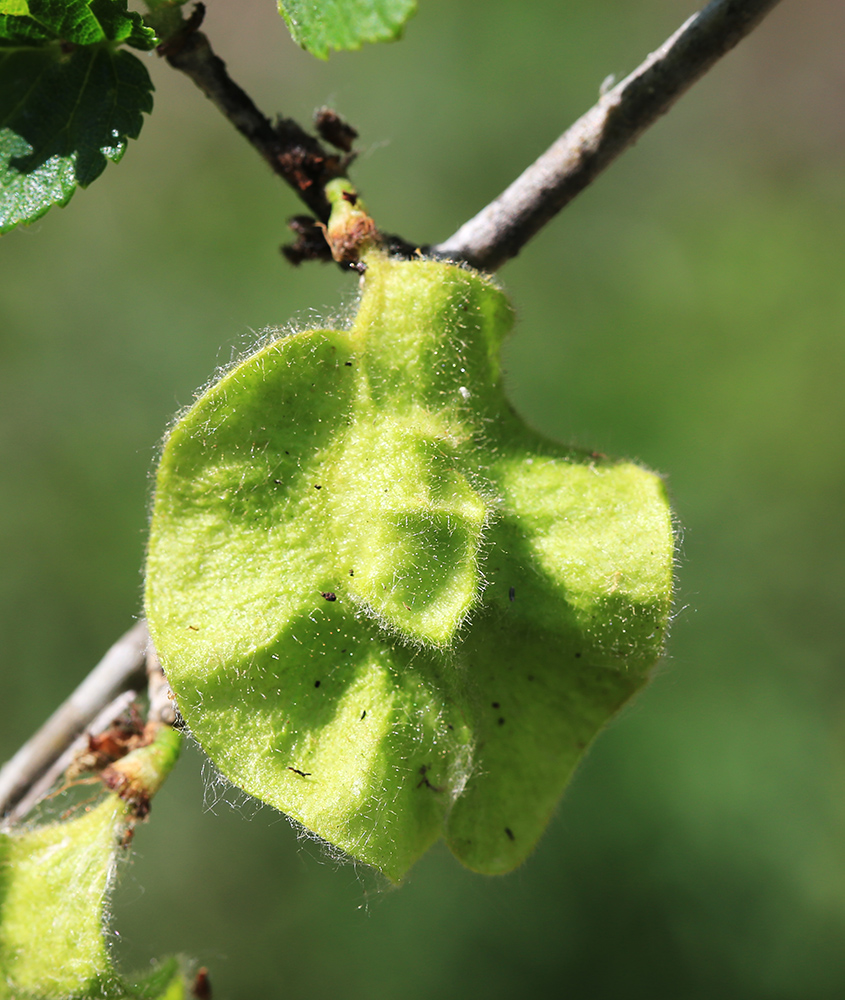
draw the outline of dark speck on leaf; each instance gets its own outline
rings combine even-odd
[[[498,709],[500,707],[500,703],[498,702],[491,702],[492,706],[494,709]]]
[[[322,592],[321,596],[327,601],[333,602],[337,600],[336,594],[333,592]]]
[[[582,654],[580,653],[582,652],[577,652],[573,655],[575,655],[575,658],[580,658]]]
[[[309,772],[305,772],[297,768],[292,766],[288,766],[287,770],[290,770],[298,775],[302,777],[306,777],[312,774]]]
[[[282,481],[279,479],[275,479],[273,480],[274,484],[281,484]]]
[[[509,599],[512,603],[515,599],[515,587],[511,586],[509,589]]]
[[[344,362],[345,366],[352,366],[352,362],[350,361]]]
[[[360,719],[362,720],[365,718],[367,713],[366,710],[363,710],[361,714]]]
[[[350,569],[349,574],[350,577],[354,577],[354,569]]]
[[[427,777],[427,773],[430,769],[428,765],[422,765],[420,768],[418,773],[421,775],[421,779],[417,786],[419,788],[424,786],[434,792],[442,792],[446,789],[442,787],[434,786]]]
[[[314,484],[314,488],[318,490],[322,488],[321,485]]]
[[[316,688],[318,688],[321,686],[321,682],[320,680],[316,680],[314,684],[315,689]]]
[[[511,841],[515,841],[515,836],[512,830],[508,827],[506,827],[505,832],[508,837]]]
[[[534,680],[534,675],[529,674],[528,676],[527,674],[527,680],[530,682]]]
[[[498,725],[504,725],[505,721],[504,717],[499,717],[498,721]]]

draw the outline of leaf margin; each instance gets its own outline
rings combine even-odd
[[[331,51],[352,51],[360,49],[362,44],[396,40],[401,37],[407,22],[417,11],[417,0],[332,0],[320,5],[320,13],[316,14],[316,5],[298,0],[277,0],[277,7],[295,42],[315,57],[327,60]],[[325,29],[326,7],[330,8],[328,18],[330,23],[334,12],[334,24]],[[317,16],[308,16],[313,9]]]

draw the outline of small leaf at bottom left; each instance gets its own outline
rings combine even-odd
[[[134,804],[110,793],[96,806],[70,819],[28,829],[0,831],[0,1000],[94,1000],[98,998],[162,1000],[181,1000],[187,994],[177,961],[166,962],[142,982],[130,986],[118,975],[111,960],[104,933],[109,893],[122,844],[135,822]]]
[[[0,894],[0,964],[5,982],[0,989],[10,988],[8,995],[61,996],[96,995],[97,990],[110,987],[111,967],[102,930],[105,898],[115,859],[115,834],[127,807],[113,794],[88,814],[64,823],[56,823],[19,834],[4,834],[0,840]]]

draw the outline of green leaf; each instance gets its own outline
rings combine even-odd
[[[113,968],[104,936],[107,896],[126,835],[134,824],[139,804],[121,790],[121,794],[108,794],[99,805],[70,819],[22,831],[0,832],[0,999],[5,1000],[48,1000],[103,997],[177,1000],[185,995],[183,978],[176,962],[169,962],[133,986],[122,982]],[[121,775],[141,772],[150,780],[147,801],[170,770],[179,749],[179,734],[165,728],[152,745],[135,751],[119,762]]]
[[[6,0],[0,6],[0,233],[42,216],[53,204],[65,205],[78,185],[85,187],[103,171],[107,160],[119,160],[129,139],[139,136],[143,112],[152,110],[152,85],[145,67],[131,55],[113,48],[121,42],[145,50],[156,45],[155,33],[144,25],[138,12],[128,12],[126,0]]]
[[[162,963],[146,976],[139,979],[133,979],[129,984],[123,984],[123,996],[120,1000],[185,1000],[194,994],[189,993],[187,982],[178,959],[172,958]]]
[[[117,840],[128,809],[118,797],[111,794],[100,806],[80,818],[15,835],[2,834],[2,908],[0,912],[0,966],[8,992],[0,984],[0,996],[32,995],[55,996],[93,995],[114,983],[102,929],[106,892],[117,849]]]
[[[90,0],[90,11],[96,18],[108,40],[120,44],[126,44],[134,48],[146,51],[153,49],[158,42],[155,32],[145,24],[140,13],[127,10],[127,0]]]
[[[0,48],[0,233],[40,217],[53,205],[65,205],[78,186],[86,187],[102,172],[108,160],[117,162],[123,155],[129,138],[137,138],[143,121],[142,113],[152,110],[152,85],[145,67],[131,53],[113,50],[109,45],[90,46],[63,53],[57,45],[40,48]]]
[[[504,872],[518,865],[535,846],[580,756],[604,724],[645,681],[663,646],[671,597],[673,534],[662,481],[646,469],[557,445],[530,431],[512,411],[502,389],[498,352],[513,315],[504,295],[490,280],[465,268],[429,261],[395,262],[370,254],[357,319],[347,331],[306,331],[271,343],[228,373],[172,428],[158,473],[147,569],[147,612],[157,648],[190,729],[223,773],[246,791],[283,810],[320,836],[396,879],[442,834],[463,863],[481,872]]]
[[[54,33],[41,26],[35,19],[25,16],[14,16],[0,12],[0,53],[5,48],[11,48],[21,46],[38,46],[48,44],[56,39]]]
[[[127,44],[140,49],[151,49],[156,43],[155,33],[145,26],[139,13],[127,11],[127,0],[29,0],[25,2],[17,0],[0,3],[0,42],[19,45],[42,44],[52,41],[60,41],[66,44],[86,46],[108,41]]]
[[[406,21],[416,11],[416,0],[325,0],[319,4],[309,0],[278,0],[279,9],[295,41],[318,58],[328,58],[330,50],[350,50],[360,48],[363,43],[390,40],[399,36]]]

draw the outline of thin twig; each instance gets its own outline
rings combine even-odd
[[[0,816],[6,813],[26,792],[91,722],[115,697],[143,675],[144,658],[149,639],[146,622],[141,620],[112,646],[94,669],[47,721],[0,770]]]
[[[161,665],[158,655],[151,641],[147,649],[146,661],[147,684],[149,703],[147,717],[149,722],[172,726],[176,724],[179,718],[174,697]]]
[[[41,777],[28,787],[25,793],[4,817],[4,823],[10,825],[23,820],[48,793],[72,764],[90,748],[90,737],[98,736],[110,728],[113,724],[136,700],[138,696],[134,690],[126,690],[107,705],[48,768]],[[151,642],[147,643],[145,658],[148,704],[146,732],[164,725],[171,726],[176,724],[179,718],[174,698],[157,654]]]
[[[166,40],[158,50],[171,66],[185,73],[260,154],[276,173],[290,185],[318,220],[324,223],[328,221],[330,208],[324,192],[325,183],[344,174],[352,157],[338,155],[327,151],[317,139],[310,135],[293,120],[279,117],[274,125],[258,108],[241,87],[232,80],[223,61],[213,51],[206,35],[196,29],[204,14],[204,6],[197,3],[194,14],[177,34]]]
[[[4,819],[9,825],[23,820],[41,800],[46,796],[68,768],[80,754],[85,752],[89,745],[89,736],[96,736],[106,731],[121,714],[128,709],[138,695],[134,690],[128,690],[117,696],[92,722],[49,767],[10,810]]]
[[[730,50],[774,8],[779,0],[715,0],[691,18],[636,70],[601,97],[597,104],[578,120],[505,191],[443,243],[431,249],[435,255],[465,261],[481,269],[494,271],[515,255],[553,217],[629,146],[720,58]]]

